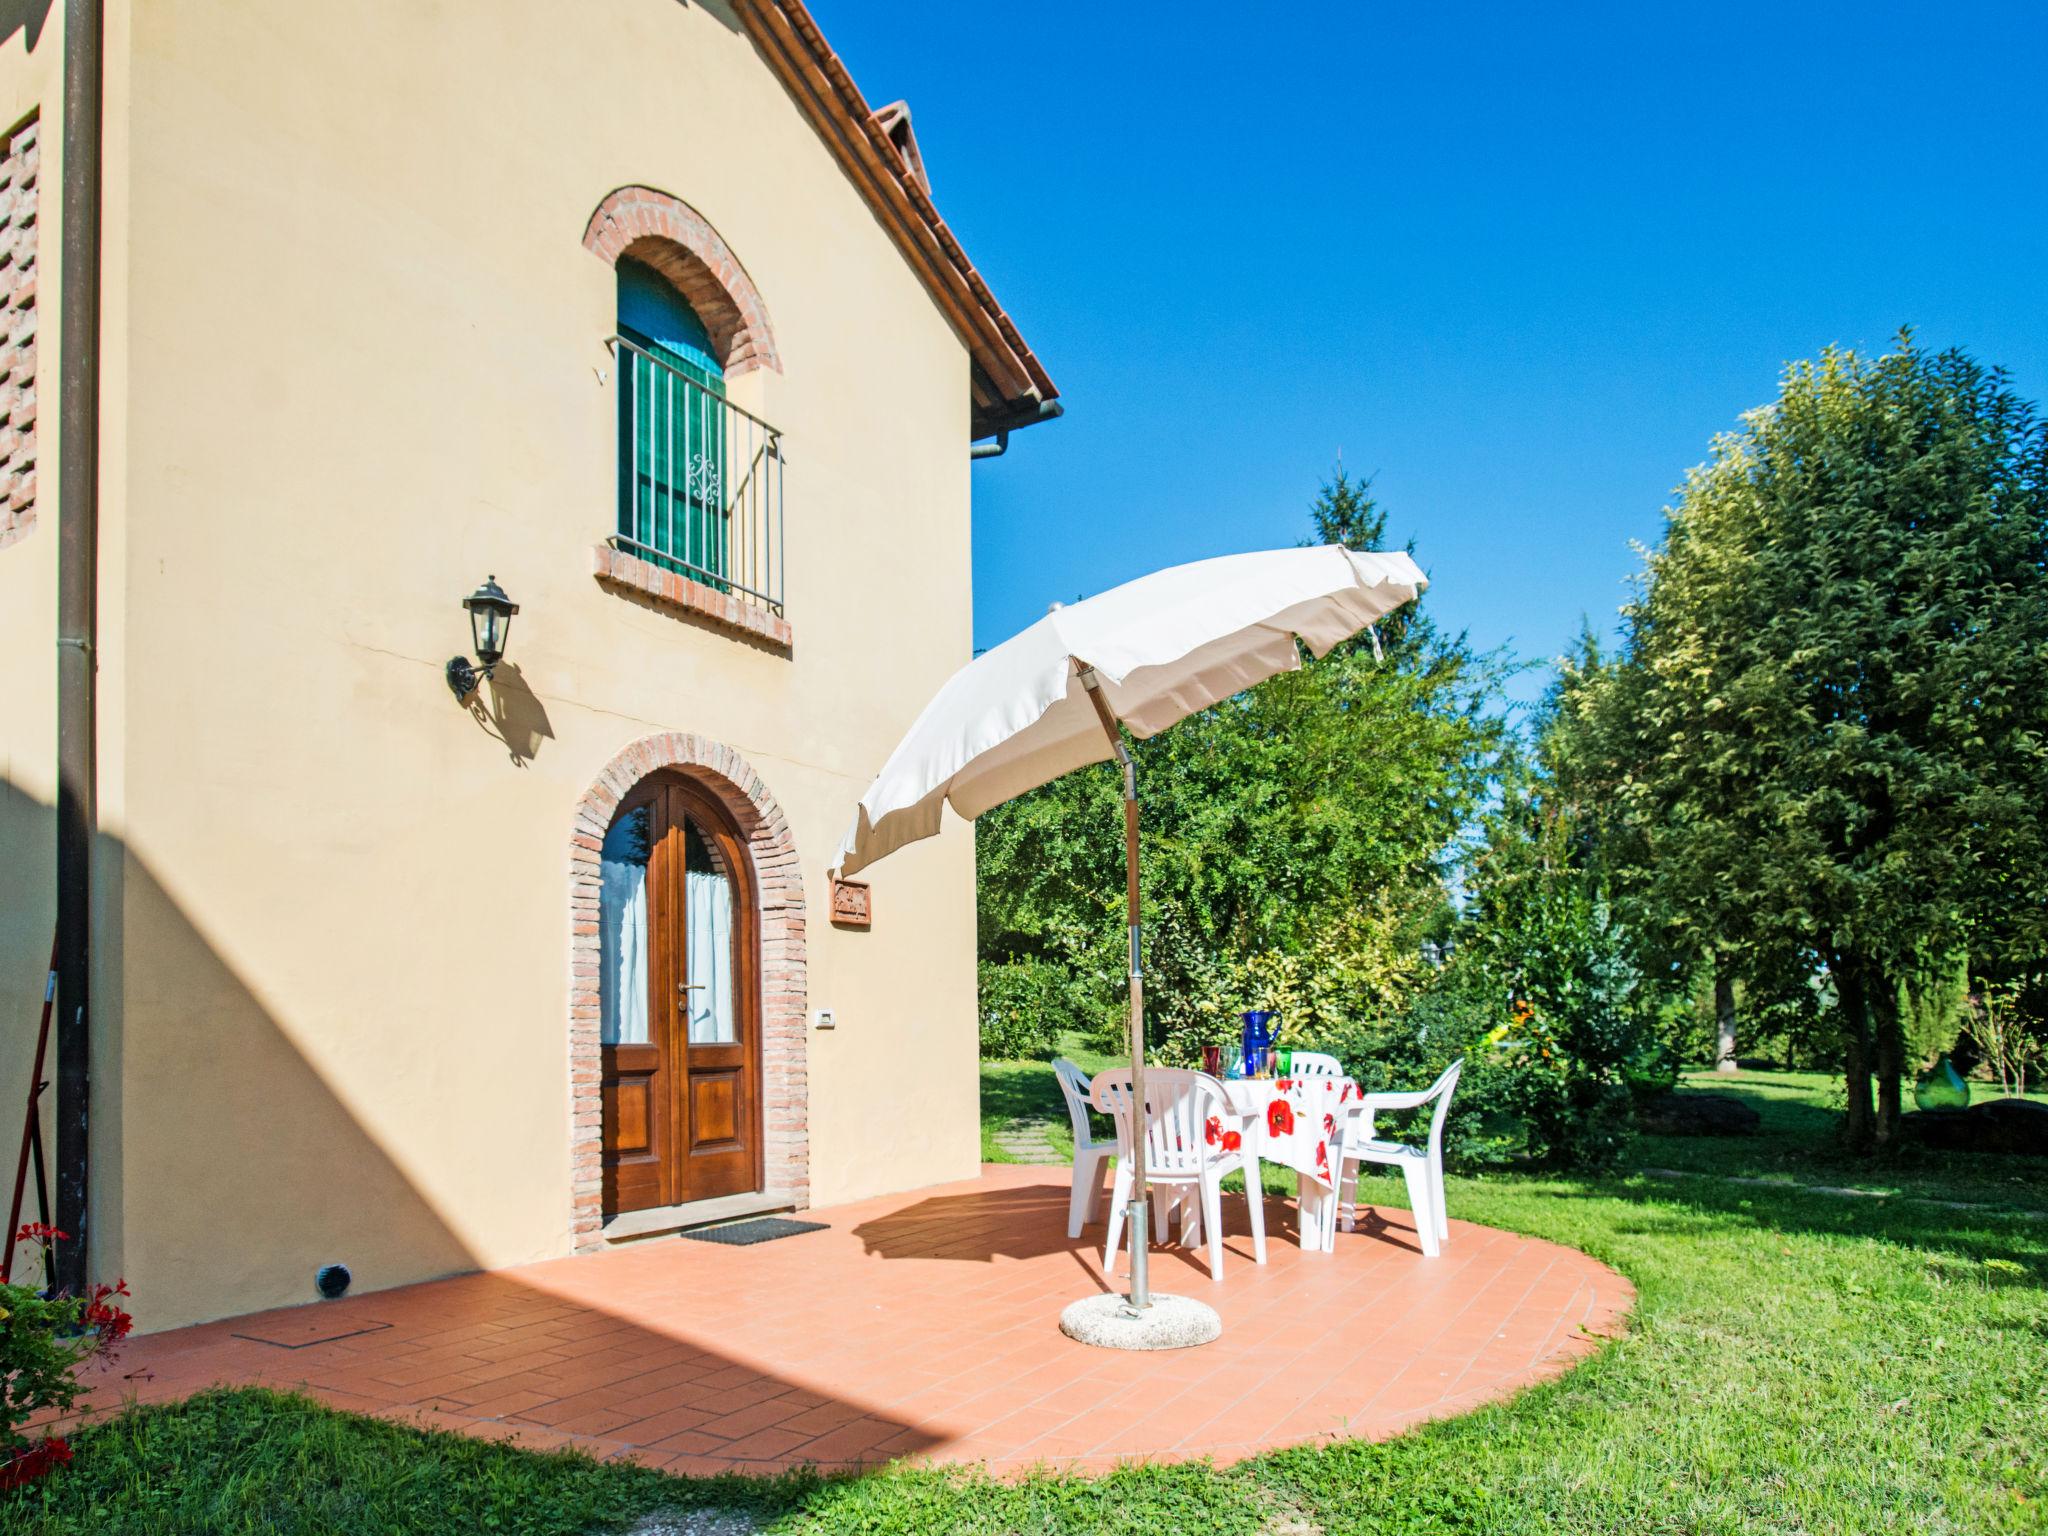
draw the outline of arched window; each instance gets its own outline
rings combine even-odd
[[[725,400],[723,370],[706,327],[683,295],[652,267],[626,256],[616,262],[619,351],[619,533],[637,556],[723,591],[729,571],[730,541],[725,493],[729,406]]]

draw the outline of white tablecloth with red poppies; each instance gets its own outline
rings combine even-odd
[[[1250,1141],[1260,1160],[1290,1167],[1297,1173],[1303,1248],[1319,1248],[1322,1223],[1335,1219],[1337,1135],[1348,1105],[1356,1105],[1360,1092],[1349,1078],[1301,1077],[1268,1079],[1226,1079],[1222,1085],[1236,1124],[1215,1127],[1220,1138],[1234,1132]]]

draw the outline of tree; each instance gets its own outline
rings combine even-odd
[[[1422,938],[1445,915],[1448,857],[1482,795],[1499,726],[1487,711],[1494,669],[1416,613],[1380,627],[1381,660],[1368,642],[1345,645],[1135,745],[1141,786],[1148,1034],[1176,1060],[1233,1036],[1240,1010],[1279,1005],[1297,1042],[1360,1013],[1397,1009],[1421,963]],[[991,969],[1047,963],[1066,972],[1068,1025],[1099,1028],[1112,1017],[1123,968],[1121,825],[1113,770],[1071,774],[981,816],[977,825],[983,989],[1001,995]],[[1317,539],[1378,548],[1386,522],[1365,487],[1337,470],[1310,510]]]
[[[1714,980],[1714,1003],[1716,1022],[1715,1068],[1717,1072],[1730,1073],[1737,1071],[1736,1012],[1734,978],[1731,968],[1717,967]]]
[[[1642,949],[1614,897],[1610,865],[1583,809],[1562,792],[1551,753],[1563,744],[1555,693],[1535,722],[1533,750],[1510,748],[1501,761],[1498,799],[1482,819],[1483,838],[1470,867],[1470,895],[1457,934],[1452,967],[1478,973],[1481,984],[1506,989],[1516,1023],[1503,1034],[1505,1056],[1475,1060],[1474,1091],[1493,1091],[1526,1126],[1532,1154],[1588,1167],[1612,1163],[1631,1131],[1631,1097],[1665,1090],[1676,1080],[1675,1061],[1659,1041],[1660,986],[1642,962]]]
[[[1628,619],[1623,655],[1580,681],[1573,699],[1617,820],[1634,841],[1652,904],[1676,948],[1698,955],[1741,954],[1746,971],[1768,960],[1783,992],[1824,971],[1833,989],[1847,1088],[1847,1136],[1856,1145],[1886,1144],[1897,1134],[1906,1051],[1901,999],[1936,983],[1958,952],[2039,955],[2048,928],[2048,862],[2040,813],[2048,783],[2048,431],[2003,377],[1955,350],[1930,355],[1904,334],[1876,360],[1837,348],[1785,372],[1779,399],[1715,442],[1711,460],[1689,474]]]

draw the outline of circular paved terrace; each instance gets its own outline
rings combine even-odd
[[[1099,1225],[1076,1244],[1066,1238],[1067,1169],[991,1165],[979,1179],[807,1214],[831,1228],[745,1248],[669,1239],[510,1270],[461,1277],[141,1337],[125,1352],[122,1387],[154,1401],[220,1382],[298,1387],[342,1407],[543,1447],[570,1444],[688,1473],[872,1466],[892,1459],[973,1464],[1010,1474],[1038,1465],[1093,1472],[1122,1461],[1211,1457],[1222,1464],[1288,1444],[1390,1436],[1560,1374],[1623,1326],[1634,1291],[1613,1271],[1574,1250],[1454,1220],[1442,1258],[1421,1257],[1407,1211],[1388,1209],[1325,1256],[1298,1249],[1291,1202],[1268,1205],[1269,1265],[1252,1264],[1241,1199],[1227,1196],[1225,1280],[1213,1285],[1198,1258],[1172,1249],[1154,1254],[1154,1288],[1198,1295],[1222,1314],[1223,1339],[1195,1350],[1131,1355],[1073,1343],[1057,1331],[1063,1304],[1102,1288]]]

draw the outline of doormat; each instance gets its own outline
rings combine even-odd
[[[688,1239],[731,1245],[750,1245],[809,1232],[828,1229],[828,1224],[777,1217],[763,1217],[716,1226],[684,1231],[678,1235]]]

